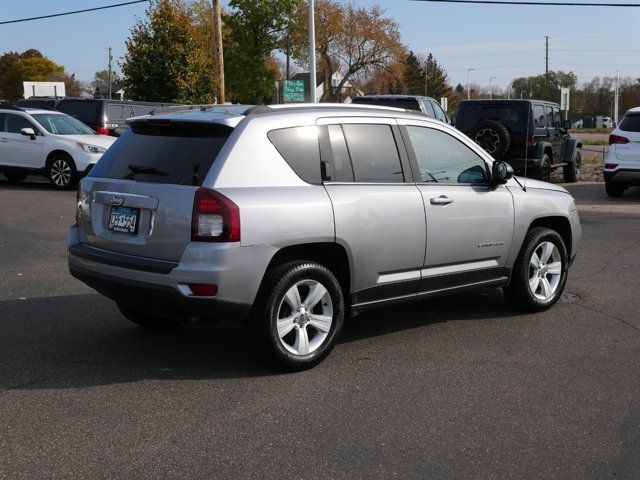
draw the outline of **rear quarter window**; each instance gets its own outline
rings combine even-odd
[[[95,101],[73,100],[62,100],[57,104],[56,109],[60,111],[76,118],[84,123],[89,123],[94,124],[101,123],[99,116],[100,102]]]
[[[623,131],[634,132],[640,132],[640,114],[626,114],[620,122],[619,129]]]
[[[321,164],[318,134],[318,127],[314,126],[300,126],[296,127],[274,130],[270,131],[267,136],[276,149],[298,176],[305,181],[312,184],[320,184],[322,180],[321,171]]]
[[[101,158],[89,175],[93,177],[129,180],[154,183],[200,186],[232,131],[231,127],[215,124],[177,122],[167,125],[152,125],[146,122],[136,122],[120,136]]]

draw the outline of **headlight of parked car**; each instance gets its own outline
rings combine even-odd
[[[106,151],[106,148],[82,143],[78,143],[78,146],[84,150],[85,152],[94,154],[103,153]]]

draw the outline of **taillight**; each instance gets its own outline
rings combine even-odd
[[[108,128],[104,127],[101,126],[96,129],[96,131],[98,134],[107,135],[107,136],[110,134]]]
[[[625,137],[617,135],[611,134],[609,136],[609,145],[616,144],[624,144],[629,143],[629,139]]]
[[[531,136],[532,137],[528,137],[526,141],[526,146],[528,147],[532,147],[536,146],[536,142],[537,144],[535,137]]]
[[[614,169],[619,165],[616,163],[606,163],[604,167],[605,169],[610,170]]]
[[[194,296],[211,297],[216,297],[218,288],[217,285],[209,284],[195,284],[189,283],[191,284],[187,284],[188,288],[190,289]]]
[[[195,195],[192,220],[192,241],[219,242],[236,242],[240,241],[240,218],[239,207],[233,202],[225,196],[214,190],[201,187],[196,191]]]

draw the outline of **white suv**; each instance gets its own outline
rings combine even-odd
[[[0,106],[0,172],[6,176],[9,181],[17,182],[25,179],[28,175],[41,174],[49,178],[52,185],[60,190],[73,187],[81,177],[85,176],[106,150],[115,140],[115,138],[98,134],[73,117],[56,111],[43,109],[31,109],[8,106]]]
[[[606,190],[608,195],[614,197],[620,197],[628,187],[640,185],[640,106],[626,112],[616,129],[612,131],[609,137],[609,148],[607,157],[605,161],[604,173]]]

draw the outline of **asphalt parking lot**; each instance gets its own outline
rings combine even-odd
[[[560,479],[638,479],[640,473],[640,188],[628,192],[621,200],[606,199],[603,184],[581,184],[570,187],[578,202],[583,225],[583,243],[570,275],[565,300],[544,314],[516,315],[496,289],[368,313],[349,321],[339,345],[325,362],[309,372],[284,375],[273,372],[254,358],[244,330],[236,325],[189,324],[175,332],[145,331],[130,325],[111,303],[69,276],[66,265],[66,231],[73,218],[74,192],[57,192],[41,181],[12,186],[0,180],[0,479],[64,478],[351,479],[361,478],[480,479],[537,478]]]

